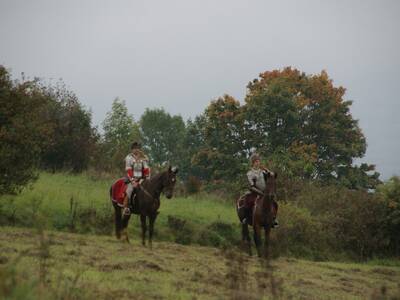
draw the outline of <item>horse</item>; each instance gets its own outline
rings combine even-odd
[[[267,171],[263,173],[266,185],[263,196],[257,196],[253,207],[250,214],[244,215],[243,211],[243,197],[239,198],[236,203],[237,213],[242,225],[242,242],[247,248],[249,255],[252,255],[250,238],[248,225],[253,226],[254,236],[254,240],[256,247],[258,256],[268,258],[270,250],[270,232],[273,227],[275,214],[276,214],[277,208],[275,201],[276,195],[276,183],[277,173]],[[262,227],[264,230],[265,239],[264,244],[264,253],[262,253],[261,233]]]
[[[140,215],[142,234],[142,245],[145,246],[145,240],[147,228],[147,218],[149,218],[149,246],[152,247],[152,240],[154,229],[154,224],[158,214],[158,210],[160,206],[160,196],[162,191],[168,199],[172,198],[178,170],[178,168],[170,166],[168,169],[153,176],[149,179],[142,182],[137,191],[135,199],[128,199],[132,210],[131,211],[135,214]],[[115,231],[117,239],[120,239],[122,235],[125,236],[125,240],[129,243],[127,228],[131,215],[126,215],[122,213],[123,209],[122,205],[113,198],[114,193],[113,189],[116,188],[116,184],[125,179],[119,179],[110,187],[110,196],[115,212]],[[132,192],[132,198],[134,194]]]

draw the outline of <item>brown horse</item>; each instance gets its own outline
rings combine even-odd
[[[154,224],[158,214],[158,210],[160,206],[160,196],[162,191],[169,200],[173,195],[174,188],[176,181],[176,176],[178,169],[174,167],[169,167],[168,170],[164,171],[153,176],[148,180],[144,180],[136,193],[136,199],[130,199],[129,202],[131,211],[135,214],[140,215],[142,234],[142,244],[145,245],[145,237],[147,229],[147,218],[149,218],[149,245],[152,246],[152,239],[154,228]],[[125,239],[128,243],[129,241],[127,230],[128,223],[131,215],[126,215],[122,214],[123,208],[113,201],[113,205],[115,210],[115,223],[116,235],[118,239],[124,234]],[[112,197],[114,184],[110,189],[110,197]]]
[[[264,173],[264,178],[266,183],[266,187],[263,196],[258,196],[251,211],[244,216],[246,210],[242,210],[243,204],[243,198],[238,199],[237,204],[237,211],[239,218],[242,223],[242,241],[247,247],[249,254],[252,255],[250,238],[248,226],[249,225],[253,226],[254,236],[254,240],[257,250],[258,256],[262,256],[269,257],[270,237],[270,231],[273,226],[275,213],[277,209],[275,201],[276,195],[276,183],[277,173],[269,172],[270,171]],[[264,231],[265,239],[264,244],[264,253],[262,253],[261,232],[262,228]],[[242,221],[245,217],[248,221]]]

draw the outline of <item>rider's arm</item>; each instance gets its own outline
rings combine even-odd
[[[125,159],[125,168],[127,175],[128,178],[131,182],[133,179],[133,173],[132,162],[132,158],[129,154]]]
[[[146,159],[147,160],[143,160],[143,178],[147,178],[146,179],[150,178],[150,168],[148,164],[148,160]]]

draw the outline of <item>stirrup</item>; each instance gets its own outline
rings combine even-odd
[[[247,218],[245,218],[240,222],[245,225],[246,223],[247,225]]]
[[[123,215],[127,215],[127,216],[131,214],[131,209],[130,211],[129,207],[125,207],[123,210]]]

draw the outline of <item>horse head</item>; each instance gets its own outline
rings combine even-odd
[[[264,193],[267,196],[272,200],[276,197],[276,180],[278,175],[276,172],[268,171],[264,171],[263,173],[266,186]]]
[[[176,182],[176,175],[178,171],[178,168],[176,167],[169,166],[168,170],[165,172],[165,176],[163,176],[163,183],[162,181],[163,187],[163,191],[165,195],[168,199],[172,198],[174,189]]]

